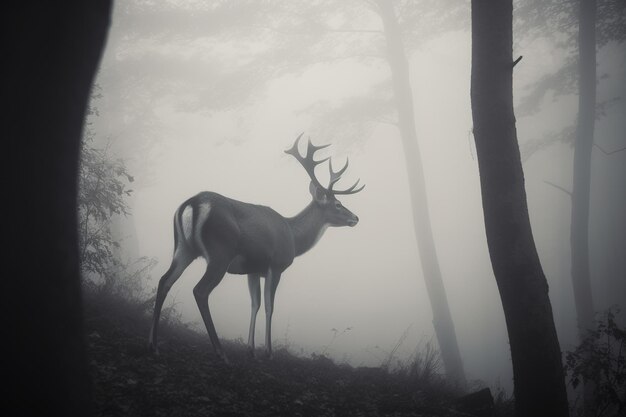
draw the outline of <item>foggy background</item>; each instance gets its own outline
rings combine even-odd
[[[152,2],[135,0],[116,3],[109,38],[91,103],[98,112],[89,118],[97,146],[109,146],[113,154],[124,159],[134,180],[129,201],[131,216],[115,218],[114,231],[122,243],[118,257],[154,257],[158,262],[147,285],[151,291],[169,266],[173,249],[172,214],[183,201],[201,191],[213,191],[241,201],[270,206],[284,216],[294,216],[309,203],[308,178],[301,166],[284,152],[302,131],[317,144],[333,143],[321,152],[339,166],[349,155],[351,164],[341,183],[349,186],[359,177],[367,187],[360,193],[339,199],[361,219],[356,228],[330,228],[316,246],[286,269],[277,291],[273,325],[274,343],[298,353],[324,353],[339,362],[378,367],[407,332],[393,358],[404,361],[434,338],[431,307],[424,284],[413,229],[407,177],[401,141],[389,105],[391,94],[381,21],[362,1],[317,2]],[[502,309],[486,246],[476,156],[471,132],[469,3],[407,2],[400,16],[412,31],[406,39],[419,140],[435,244],[467,378],[510,389],[512,385],[510,353]],[[524,55],[514,74],[518,137],[523,154],[527,196],[535,240],[549,285],[553,310],[562,350],[572,349],[577,339],[569,256],[570,196],[546,182],[571,190],[572,172],[571,138],[559,136],[576,122],[577,91],[554,92],[547,89],[535,102],[527,100],[537,82],[559,70],[572,56],[572,50],[559,43],[566,34],[534,32],[517,25],[514,56]],[[626,300],[626,219],[626,151],[607,155],[595,148],[592,161],[590,245],[594,303],[597,311]],[[210,307],[219,337],[246,340],[251,306],[245,276],[228,275],[210,296]],[[626,95],[626,55],[623,43],[610,42],[598,51],[598,102]],[[611,101],[596,123],[595,142],[608,152],[626,147],[626,111],[623,99]],[[188,268],[169,294],[165,306],[175,304],[184,319],[206,333],[191,291],[204,272],[204,260],[197,260]],[[264,312],[261,308],[256,338],[264,340]],[[318,176],[326,181],[327,167],[318,167]]]

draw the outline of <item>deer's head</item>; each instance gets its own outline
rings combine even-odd
[[[349,162],[348,159],[342,168],[335,172],[332,167],[332,163],[330,157],[319,160],[314,160],[314,153],[319,150],[327,147],[331,145],[314,146],[309,139],[306,153],[303,157],[298,150],[298,144],[303,134],[300,134],[295,141],[293,146],[284,152],[295,157],[300,163],[308,174],[311,180],[309,188],[311,194],[314,202],[321,211],[327,224],[334,227],[347,226],[354,227],[358,222],[358,217],[344,206],[336,197],[338,195],[344,195],[357,193],[363,189],[364,185],[357,188],[359,180],[346,190],[335,190],[334,186],[340,180],[343,173],[347,170]],[[315,167],[328,160],[330,179],[328,187],[323,187],[315,175]]]

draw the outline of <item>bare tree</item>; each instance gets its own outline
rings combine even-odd
[[[603,164],[611,163],[606,159],[625,149],[621,148],[608,151],[601,147],[595,135],[595,124],[605,116],[608,108],[619,103],[620,99],[613,90],[608,97],[597,96],[597,88],[604,78],[610,78],[608,73],[597,76],[597,52],[614,43],[623,43],[626,38],[626,22],[625,3],[612,0],[581,0],[574,2],[529,2],[522,6],[522,11],[528,26],[521,29],[531,32],[531,28],[545,36],[562,38],[559,46],[571,49],[571,55],[557,72],[547,75],[534,85],[529,95],[522,99],[522,106],[528,110],[540,108],[539,102],[549,90],[556,95],[567,94],[578,94],[578,113],[575,126],[568,126],[561,132],[530,143],[526,153],[528,158],[535,151],[559,141],[571,142],[573,149],[572,191],[561,188],[571,197],[570,240],[571,276],[578,329],[579,340],[583,342],[594,325],[595,303],[602,305],[602,299],[598,296],[594,304],[594,294],[603,278],[601,274],[592,275],[589,234],[593,223],[591,214],[592,208],[592,152],[601,152]],[[608,273],[605,279],[613,294],[623,294],[623,280],[617,279],[621,256],[611,252],[619,252],[618,249],[607,253],[605,261]],[[590,382],[584,384],[584,401],[587,414],[593,413],[594,403],[593,387]],[[609,297],[609,305],[614,301],[621,305],[623,296],[615,298]],[[619,239],[613,233],[613,246],[619,247]],[[557,32],[553,30],[555,26],[561,29]],[[619,197],[620,191],[612,192]]]
[[[414,106],[410,78],[410,69],[404,48],[401,33],[393,3],[385,0],[377,0],[379,13],[383,23],[387,47],[387,57],[392,76],[394,97],[398,120],[398,126],[404,150],[406,168],[409,182],[415,236],[417,241],[423,274],[433,314],[433,323],[446,373],[449,379],[464,389],[466,380],[455,330],[440,269],[431,225],[421,153],[417,138]]]
[[[595,0],[580,0],[578,48],[579,52],[579,92],[578,96],[579,104],[574,153],[571,222],[570,234],[571,248],[571,270],[580,341],[583,341],[588,330],[594,327],[594,313],[590,275],[589,252],[589,219],[591,176],[591,161],[596,113],[596,39],[595,41],[596,4]],[[589,380],[584,383],[584,404],[586,415],[592,415],[593,385]]]
[[[503,305],[511,349],[514,378],[515,407],[517,416],[568,416],[568,407],[560,349],[552,314],[547,282],[540,264],[531,229],[524,185],[524,179],[517,139],[513,107],[512,80],[513,67],[520,61],[512,61],[512,0],[472,0],[472,58],[471,97],[474,131],[479,168],[486,234],[493,269]]]

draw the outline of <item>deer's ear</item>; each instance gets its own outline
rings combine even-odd
[[[311,181],[309,188],[311,194],[314,200],[319,203],[324,203],[326,202],[328,198],[326,194],[325,190],[322,189],[318,187],[312,182]]]

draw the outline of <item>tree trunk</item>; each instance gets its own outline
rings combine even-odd
[[[560,350],[548,295],[548,285],[542,270],[532,235],[526,200],[523,174],[516,132],[512,92],[512,0],[472,0],[472,58],[471,97],[473,120],[488,248],[504,311],[510,343],[514,377],[515,408],[517,417],[568,416],[568,408]]]
[[[410,190],[415,235],[417,241],[423,274],[433,313],[433,324],[438,341],[442,358],[448,379],[458,385],[461,389],[465,389],[466,380],[455,331],[440,270],[430,221],[424,175],[416,132],[413,100],[409,72],[409,66],[405,53],[400,30],[392,3],[387,0],[380,0],[378,4],[387,43],[388,59],[392,75],[394,93],[398,115],[399,128],[403,145]]]
[[[579,107],[574,155],[571,226],[572,278],[578,321],[578,326],[581,337],[585,335],[586,331],[593,327],[593,305],[590,281],[589,250],[588,240],[590,195],[591,165],[591,158],[595,121],[596,85],[595,23],[595,0],[580,0],[579,30]]]
[[[582,341],[588,330],[593,327],[594,317],[593,304],[590,277],[589,254],[589,220],[591,169],[591,156],[594,137],[596,94],[596,45],[595,36],[596,4],[595,0],[579,0],[579,36],[578,40],[579,54],[579,108],[574,153],[572,199],[571,226],[570,238],[571,244],[572,279],[577,316],[579,334]],[[590,415],[592,411],[590,407],[593,402],[593,385],[585,380],[584,389],[584,399],[586,415]]]
[[[24,3],[5,11],[3,34],[5,53],[3,96],[8,112],[3,128],[6,146],[4,153],[10,157],[11,169],[4,193],[10,200],[5,206],[5,242],[9,243],[5,277],[3,317],[9,323],[9,334],[4,337],[10,351],[2,356],[11,362],[3,364],[3,377],[10,387],[6,396],[10,411],[3,410],[5,415],[35,415],[84,416],[90,414],[90,386],[83,335],[77,236],[77,178],[79,149],[83,123],[91,86],[103,47],[109,22],[110,0],[82,1]]]

